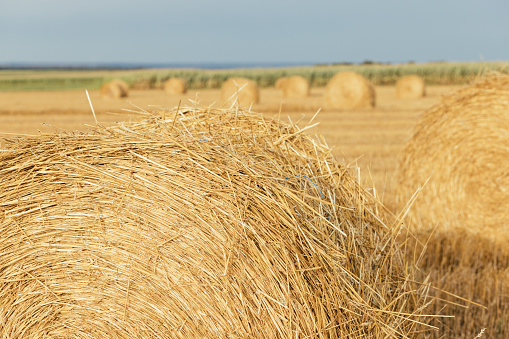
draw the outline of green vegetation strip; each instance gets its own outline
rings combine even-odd
[[[172,77],[178,77],[186,80],[189,88],[193,89],[212,88],[219,88],[224,81],[233,76],[245,77],[254,80],[261,88],[273,86],[278,78],[284,76],[300,75],[307,79],[313,87],[325,86],[332,76],[338,72],[345,71],[355,71],[366,77],[376,85],[393,85],[403,75],[416,74],[424,78],[427,84],[434,85],[454,85],[467,83],[488,71],[496,71],[507,73],[509,69],[509,62],[472,63],[439,63],[417,64],[384,64],[362,65],[322,65],[301,67],[211,70],[189,69],[152,69],[130,70],[107,70],[103,71],[93,70],[74,71],[56,70],[0,70],[0,90],[5,91],[89,89],[97,89],[105,82],[114,78],[125,80],[133,88],[161,88],[164,81]]]

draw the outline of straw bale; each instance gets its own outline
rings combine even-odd
[[[409,75],[401,77],[397,82],[396,85],[396,94],[398,98],[405,99],[416,99],[421,98],[425,96],[425,82],[420,76],[416,75]]]
[[[244,111],[240,108],[225,110],[183,107],[149,114],[137,120],[107,128],[97,127],[86,133],[63,132],[5,139],[1,144],[0,167],[0,331],[5,338],[368,338],[412,336],[422,329],[418,322],[423,300],[414,290],[392,230],[382,222],[379,203],[359,185],[346,168],[334,161],[330,149],[303,133],[307,129]]]
[[[227,80],[222,84],[221,91],[221,97],[222,101],[227,103],[236,102],[241,106],[248,107],[259,102],[259,90],[257,84],[253,81],[246,78],[234,77]]]
[[[325,90],[325,95],[326,105],[328,108],[341,109],[352,109],[373,108],[375,105],[375,90],[371,82],[358,73],[349,71],[337,73],[328,83]]]
[[[281,77],[277,79],[275,83],[275,87],[278,89],[281,89],[282,88],[282,84],[289,78],[287,77]]]
[[[163,87],[165,91],[165,92],[171,95],[178,95],[183,94],[187,92],[187,86],[186,81],[180,78],[170,78],[163,83]]]
[[[276,81],[276,87],[281,89],[282,93],[285,98],[295,97],[300,98],[309,96],[310,91],[310,87],[308,81],[304,77],[300,76],[293,76],[281,78]]]
[[[129,86],[123,81],[119,79],[115,79],[113,80],[108,82],[102,85],[100,89],[100,93],[101,97],[106,98],[116,98],[127,97],[128,95],[129,90]]]
[[[401,205],[405,204],[415,191],[429,180],[418,196],[410,212],[411,220],[420,227],[431,228],[438,224],[439,229],[452,230],[460,228],[477,234],[507,241],[509,218],[509,77],[505,75],[492,74],[443,99],[441,103],[424,113],[413,134],[402,153],[399,168],[398,199]]]

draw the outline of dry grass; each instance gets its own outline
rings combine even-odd
[[[182,338],[214,337],[301,338],[370,338],[414,336],[425,328],[420,322],[425,301],[424,291],[417,292],[394,235],[398,230],[385,226],[378,201],[363,189],[351,175],[349,169],[334,161],[329,148],[304,134],[307,129],[237,109],[226,110],[183,108],[147,114],[144,119],[107,128],[96,127],[91,133],[56,133],[2,140],[0,160],[1,187],[0,256],[0,330],[6,338],[82,337],[87,338]]]

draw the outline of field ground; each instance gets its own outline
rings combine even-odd
[[[376,109],[355,111],[337,111],[322,109],[315,119],[320,124],[309,132],[323,135],[328,145],[333,148],[334,154],[339,161],[348,164],[359,164],[361,177],[374,182],[378,193],[386,196],[388,205],[392,200],[393,179],[397,164],[397,154],[410,136],[420,113],[429,107],[439,102],[441,96],[459,88],[459,86],[428,86],[427,96],[417,100],[404,100],[396,98],[394,86],[378,86]],[[85,91],[81,90],[59,91],[0,92],[0,135],[13,134],[34,134],[55,131],[55,129],[86,130],[87,126],[95,123]],[[100,124],[109,125],[115,122],[131,119],[133,112],[142,109],[150,111],[160,107],[165,108],[177,106],[180,100],[182,105],[194,105],[193,101],[198,101],[200,105],[212,105],[221,107],[220,90],[214,89],[190,90],[182,96],[169,96],[162,90],[131,90],[128,98],[116,99],[102,99],[97,91],[89,91],[94,110]],[[301,119],[301,128],[323,105],[323,88],[313,88],[310,97],[284,99],[280,91],[274,88],[261,89],[260,103],[253,107],[253,111],[276,117],[281,109],[281,119],[290,119],[295,122]]]

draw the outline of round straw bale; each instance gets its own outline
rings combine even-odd
[[[293,76],[285,78],[281,78],[276,81],[276,87],[282,90],[283,97],[287,98],[292,97],[305,97],[309,96],[310,88],[308,81],[304,77],[300,76]]]
[[[168,94],[173,95],[178,95],[183,94],[187,92],[187,86],[186,81],[180,78],[171,78],[167,80],[166,80],[163,85],[164,89]]]
[[[401,155],[397,200],[403,206],[419,187],[424,186],[410,211],[410,219],[417,227],[434,228],[437,224],[439,228],[451,230],[459,228],[485,236],[507,239],[509,226],[509,76],[493,74],[447,97],[438,105],[425,112]]]
[[[425,96],[425,85],[424,81],[420,76],[416,75],[408,75],[402,77],[397,81],[396,86],[396,94],[398,98],[405,99],[415,99],[420,98]]]
[[[223,102],[232,102],[237,101],[240,106],[248,107],[259,102],[259,90],[257,84],[253,81],[246,78],[236,77],[229,79],[222,84],[221,91],[221,98]]]
[[[100,93],[103,98],[117,98],[126,97],[128,96],[128,92],[129,86],[123,81],[119,79],[115,79],[113,80],[108,82],[102,85],[100,89]]]
[[[279,89],[282,89],[282,84],[289,78],[287,77],[281,77],[277,79],[275,83],[275,87]]]
[[[375,90],[371,82],[358,73],[349,71],[337,73],[328,83],[325,90],[325,98],[327,107],[337,109],[348,109],[371,108],[375,106]]]
[[[392,332],[411,337],[422,330],[417,322],[424,300],[415,292],[398,246],[379,212],[379,203],[359,185],[346,168],[335,162],[330,149],[302,133],[303,129],[239,109],[220,110],[185,107],[107,128],[97,127],[88,134],[66,132],[8,139],[0,152],[0,310],[0,331],[5,338],[301,338],[338,338],[385,337]]]

